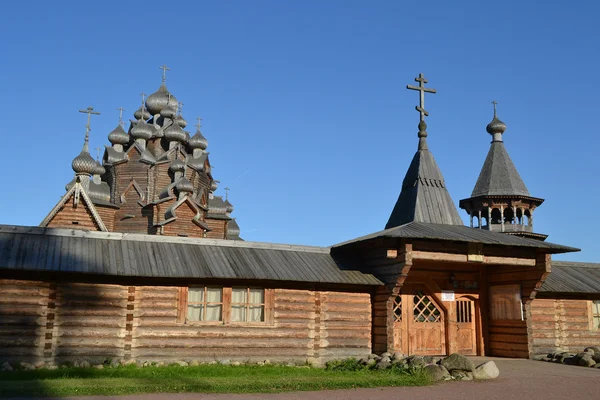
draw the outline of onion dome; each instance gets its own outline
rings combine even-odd
[[[131,132],[131,136],[135,139],[142,139],[147,140],[151,138],[152,136],[152,128],[142,119],[143,120],[138,120],[136,124],[132,127]]]
[[[169,169],[169,170],[174,173],[177,172],[183,172],[185,168],[185,166],[184,162],[178,159],[176,159],[171,162]]]
[[[496,115],[494,115],[494,117],[492,121],[487,125],[486,130],[488,133],[492,135],[497,134],[503,134],[507,127],[505,123],[498,119]]]
[[[196,130],[198,131],[190,138],[189,143],[190,147],[193,149],[199,148],[198,149],[204,150],[208,147],[208,142],[206,138],[201,134],[200,130]]]
[[[218,182],[214,180],[211,181],[210,191],[213,192],[217,190],[218,186]]]
[[[176,104],[178,103],[176,99],[173,95],[170,95],[164,83],[163,82],[157,91],[149,96],[146,100],[146,107],[151,114],[155,115],[159,113],[170,104]]]
[[[97,161],[95,161],[95,166],[93,172],[92,170],[92,175],[103,175],[106,171],[104,167]]]
[[[108,136],[109,141],[114,145],[115,144],[119,144],[124,145],[128,143],[129,143],[129,135],[125,131],[121,125],[119,124]]]
[[[164,108],[160,111],[160,115],[163,117],[171,119],[174,119],[177,113],[177,111],[170,103],[168,106]]]
[[[140,107],[139,109],[134,112],[134,117],[139,120],[142,119],[147,120],[151,118],[152,116],[145,107]]]
[[[175,188],[178,192],[193,193],[194,189],[193,185],[192,184],[187,178],[183,177],[176,183]]]
[[[94,173],[97,169],[98,163],[92,157],[89,153],[87,144],[86,142],[83,149],[79,155],[73,159],[72,163],[72,167],[73,171],[77,174],[86,174],[90,175]]]
[[[181,128],[185,128],[187,126],[187,122],[181,115],[177,115],[179,116],[176,116],[175,120],[174,120]]]
[[[226,199],[225,201],[226,211],[228,213],[232,213],[234,209],[233,205]]]
[[[185,142],[186,136],[185,132],[184,132],[178,124],[174,123],[172,123],[164,132],[164,136],[167,141],[174,141],[181,142],[181,143]]]

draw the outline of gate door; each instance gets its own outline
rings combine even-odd
[[[409,353],[420,355],[446,355],[444,320],[444,314],[442,310],[429,295],[419,293],[412,296],[413,315],[411,321],[409,321]]]
[[[476,347],[475,314],[475,302],[472,300],[463,298],[461,299],[457,299],[455,303],[456,310],[456,336],[458,352],[465,355],[476,355],[477,351]]]

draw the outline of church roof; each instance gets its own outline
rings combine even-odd
[[[546,253],[553,254],[580,251],[580,249],[527,238],[520,237],[476,228],[472,228],[462,225],[439,224],[416,222],[411,222],[403,225],[377,232],[332,246],[338,248],[358,243],[381,238],[397,238],[412,239],[443,240],[457,242],[479,243],[489,245],[510,246],[532,248],[538,249]]]
[[[596,294],[600,292],[600,264],[596,263],[573,262],[567,261],[552,261],[552,270],[548,277],[540,289],[540,292],[580,293],[592,293]]]
[[[221,239],[189,238],[108,232],[99,232],[64,229],[0,225],[0,270],[49,272],[128,277],[207,279],[239,279],[357,285],[382,285],[380,281],[372,275],[353,270],[345,270],[331,257],[329,248],[263,243]]]
[[[474,188],[471,197],[488,196],[492,196],[496,195],[503,196],[521,196],[530,197],[529,192],[520,176],[507,151],[502,141],[493,141]]]

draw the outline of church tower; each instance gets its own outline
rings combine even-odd
[[[496,104],[494,100],[494,116],[492,121],[487,125],[486,130],[492,137],[491,146],[484,163],[470,198],[461,200],[459,206],[469,214],[471,227],[541,240],[545,240],[547,235],[534,233],[533,226],[533,214],[535,209],[543,203],[544,199],[532,197],[520,176],[509,155],[504,145],[503,136],[507,126],[497,117]]]
[[[444,179],[432,153],[428,149],[425,116],[429,115],[424,106],[424,92],[437,93],[434,89],[423,87],[427,81],[421,73],[415,80],[419,82],[419,86],[407,85],[407,89],[420,91],[420,106],[416,106],[416,110],[420,112],[420,121],[418,125],[418,134],[419,140],[418,149],[414,156],[403,181],[401,192],[387,223],[385,228],[387,229],[413,222],[418,222],[439,224],[464,225],[446,187]]]
[[[163,65],[162,83],[157,91],[146,98],[142,92],[141,106],[134,113],[128,131],[124,129],[121,106],[118,126],[107,135],[111,145],[106,147],[101,164],[92,158],[89,152],[90,116],[101,114],[91,108],[79,111],[88,115],[84,145],[82,151],[71,163],[76,177],[66,186],[67,192],[39,226],[49,227],[172,236],[197,237],[240,240],[240,228],[230,214],[234,207],[228,200],[214,194],[219,183],[213,177],[207,150],[208,142],[201,132],[200,117],[194,135],[184,130],[188,124],[182,114],[182,105],[166,87],[166,71],[170,69]]]

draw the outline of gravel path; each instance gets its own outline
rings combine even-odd
[[[451,382],[425,387],[358,389],[311,392],[294,392],[271,394],[237,395],[225,394],[158,394],[123,396],[114,396],[72,397],[68,400],[217,400],[262,400],[379,400],[402,399],[479,400],[533,400],[598,399],[600,386],[600,369],[569,366],[529,360],[482,357],[472,357],[476,364],[489,360],[495,361],[500,369],[500,377],[493,381],[481,382]]]

